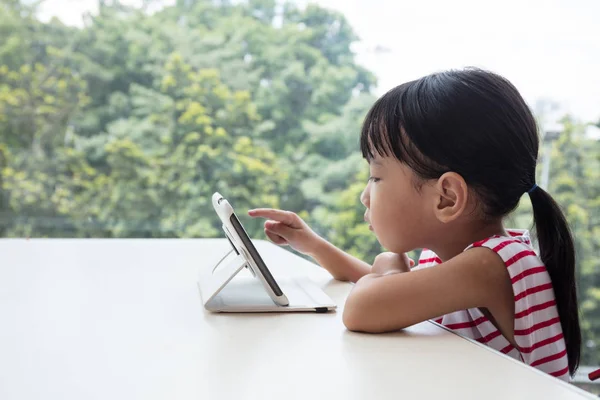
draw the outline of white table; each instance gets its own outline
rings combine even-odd
[[[327,314],[226,315],[206,313],[202,307],[196,281],[200,268],[208,268],[228,247],[226,240],[0,240],[0,400],[31,399],[195,399],[365,399],[432,398],[457,399],[572,399],[589,397],[585,392],[447,331],[428,321],[397,333],[380,335],[359,334],[346,331],[341,320],[341,312],[351,284],[333,281],[325,271],[291,253],[266,242],[257,241],[257,246],[276,277],[286,272],[309,274],[339,305],[338,312]]]

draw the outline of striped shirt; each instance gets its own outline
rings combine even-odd
[[[455,311],[434,320],[464,336],[475,340],[562,380],[569,381],[568,362],[565,343],[557,309],[554,292],[550,278],[545,266],[531,246],[528,232],[523,230],[509,230],[510,237],[494,236],[468,246],[466,250],[475,247],[487,247],[497,253],[505,263],[511,279],[515,303],[514,336],[517,347],[513,346],[478,308]],[[413,269],[428,268],[443,262],[434,252],[425,249],[422,253],[418,265]]]

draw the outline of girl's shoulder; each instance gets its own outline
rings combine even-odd
[[[520,244],[528,248],[532,248],[530,236],[528,230],[508,229],[507,232],[510,236],[495,235],[471,244],[465,250],[475,247],[488,247],[497,252],[502,249],[511,244]],[[517,246],[512,246],[516,248]]]
[[[511,279],[527,270],[534,268],[539,270],[539,272],[545,271],[545,267],[539,256],[532,246],[528,230],[518,230],[512,229],[507,231],[510,236],[504,236],[496,235],[472,244],[465,249],[466,251],[472,248],[483,247],[488,248],[500,256],[509,272]]]
[[[532,246],[529,232],[527,230],[511,229],[507,229],[508,236],[495,235],[485,239],[473,243],[466,247],[464,251],[474,248],[481,247],[489,248],[500,256],[512,277],[513,273],[521,272],[530,267],[540,267],[544,265]],[[442,263],[442,260],[431,250],[427,249],[423,249],[420,255],[419,260],[414,269],[420,269],[434,266]]]

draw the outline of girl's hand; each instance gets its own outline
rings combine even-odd
[[[259,209],[249,210],[248,213],[251,217],[257,217],[266,218],[264,229],[265,233],[270,240],[279,245],[288,245],[300,252],[311,256],[315,254],[318,246],[322,240],[297,214],[289,211],[262,208],[264,209]]]
[[[398,254],[390,252],[385,252],[376,256],[372,266],[371,273],[382,275],[385,275],[393,273],[408,272],[416,263],[405,254]]]

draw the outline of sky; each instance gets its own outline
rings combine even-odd
[[[381,94],[400,83],[440,70],[473,66],[489,69],[506,77],[516,86],[532,108],[536,111],[541,99],[555,102],[558,107],[548,114],[548,124],[568,112],[582,122],[600,121],[600,0],[410,0],[320,0],[311,2],[340,11],[344,14],[360,38],[355,48],[358,62],[373,72],[378,78],[377,94]],[[97,0],[46,0],[41,16],[46,19],[51,15],[57,16],[67,24],[80,25],[82,13],[95,11]],[[301,4],[306,4],[308,0],[296,0]],[[128,0],[133,3],[140,0]]]

